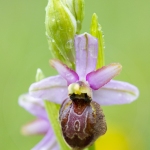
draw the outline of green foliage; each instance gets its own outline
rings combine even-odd
[[[104,66],[104,41],[102,32],[100,24],[98,22],[98,18],[96,14],[94,13],[92,17],[91,27],[90,29],[91,35],[92,35],[98,39],[98,55],[97,64],[96,68],[102,68],[100,67]]]

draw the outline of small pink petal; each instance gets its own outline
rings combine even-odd
[[[86,79],[89,83],[91,88],[95,90],[99,89],[100,88],[110,81],[110,80],[121,72],[121,70],[122,66],[118,63],[113,63],[107,66],[105,66],[95,71],[91,72],[88,75],[87,73]]]
[[[49,130],[43,139],[33,148],[30,150],[59,150],[59,145],[58,145],[54,134],[52,130]]]
[[[130,103],[137,99],[139,95],[139,91],[138,88],[133,85],[126,82],[111,80],[111,81],[98,90],[93,90],[93,100],[95,101],[101,105],[110,105],[123,104]]]
[[[36,97],[42,100],[51,100],[49,101],[54,102],[60,104],[64,101],[63,100],[67,98],[68,94],[67,86],[67,82],[63,77],[59,76],[52,76],[54,77],[49,77],[42,80],[38,82],[32,84],[29,89],[29,92],[31,96]]]
[[[31,114],[41,118],[47,118],[47,116],[44,106],[43,102],[42,104],[41,101],[42,103],[41,99],[35,98],[31,96],[28,94],[24,94],[19,97],[19,101],[18,101],[20,106],[22,107],[31,113]]]
[[[49,128],[51,128],[49,124],[48,120],[42,119],[37,119],[29,123],[22,127],[22,131],[21,129],[23,135],[31,135],[46,134],[47,133]]]
[[[68,84],[68,85],[75,82],[79,80],[79,78],[76,72],[67,67],[67,66],[58,60],[54,59],[50,60],[50,65],[56,69],[61,76],[67,80]]]
[[[97,59],[98,47],[98,42],[96,38],[87,33],[83,33],[85,34],[77,35],[75,38],[75,42],[76,58],[76,71],[80,78],[80,80],[85,79],[86,74],[88,74],[90,72],[95,70],[96,66]]]

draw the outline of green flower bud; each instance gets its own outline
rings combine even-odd
[[[96,14],[94,13],[92,17],[92,19],[90,31],[92,35],[98,39],[98,54],[97,65],[96,67],[97,69],[102,67],[103,65],[104,67],[104,62],[105,64],[104,59],[104,42],[103,35],[102,31],[101,26],[98,22],[98,18]]]
[[[79,26],[77,22],[78,21],[78,22],[83,20],[83,12],[80,16],[79,13],[84,10],[83,9],[81,10],[78,9],[83,8],[83,4],[81,2],[77,2],[80,0],[74,2],[72,6],[69,1],[53,0],[49,0],[46,9],[46,16],[45,20],[46,30],[46,34],[48,38],[48,40],[49,48],[54,58],[56,58],[60,60],[72,68],[74,68],[75,60],[74,40],[74,37],[75,35],[79,30],[77,26]],[[78,20],[76,20],[77,17]]]

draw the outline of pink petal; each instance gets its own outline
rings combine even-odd
[[[75,41],[76,57],[76,71],[80,78],[80,80],[85,79],[86,74],[88,74],[90,72],[95,70],[96,66],[97,59],[98,47],[98,43],[97,39],[90,35],[91,34],[85,33],[84,34],[78,35],[75,37]]]
[[[47,118],[47,116],[44,106],[41,102],[41,99],[35,98],[31,96],[28,94],[24,94],[20,96],[19,99],[19,105],[21,106],[28,111],[33,115],[34,115],[41,118]]]
[[[58,60],[54,59],[52,60],[50,60],[50,62],[51,66],[55,68],[61,76],[67,80],[68,84],[68,85],[75,82],[79,80],[79,78],[76,72],[67,67],[67,66]]]
[[[86,79],[89,83],[91,88],[95,90],[96,90],[103,86],[107,83],[114,77],[120,73],[122,66],[118,63],[115,63],[111,64],[107,66],[105,66],[99,69],[88,74],[87,73]]]
[[[56,139],[52,130],[49,130],[43,139],[33,148],[30,150],[59,150],[59,147],[57,143]]]
[[[63,100],[67,98],[68,94],[67,86],[67,82],[63,77],[59,76],[52,76],[54,77],[49,77],[42,80],[38,82],[32,84],[29,89],[29,92],[31,96],[36,97],[43,100],[51,100],[49,101],[54,102],[60,104],[64,101]]]
[[[101,105],[108,105],[123,104],[130,103],[138,98],[139,94],[139,92],[138,88],[133,85],[126,82],[111,80],[111,81],[98,90],[93,90],[93,100],[100,104]]]
[[[42,119],[37,119],[29,123],[24,126],[23,125],[22,131],[23,135],[33,135],[42,134],[46,134],[47,133],[49,128],[51,128],[49,124],[48,120]]]

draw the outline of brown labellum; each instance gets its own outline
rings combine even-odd
[[[83,149],[93,144],[98,137],[106,133],[107,128],[105,120],[104,115],[100,106],[100,105],[93,101],[91,101],[90,97],[88,97],[86,93],[82,93],[81,95],[73,94],[70,95],[70,99],[66,99],[63,103],[60,110],[60,115],[59,117],[61,125],[63,135],[65,140],[68,144],[68,145],[74,149]]]

